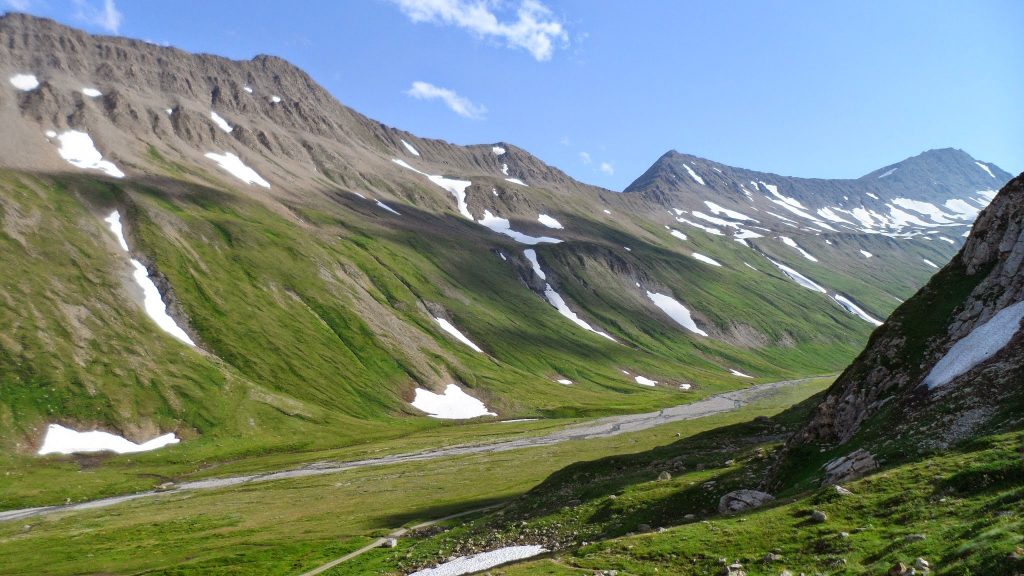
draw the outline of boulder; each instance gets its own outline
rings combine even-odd
[[[837,458],[824,465],[825,476],[822,485],[827,486],[858,478],[878,468],[878,462],[871,453],[863,449],[859,449],[847,455]]]
[[[718,509],[720,513],[725,514],[737,513],[747,510],[758,508],[775,499],[771,494],[764,492],[744,489],[727,493],[720,498]]]

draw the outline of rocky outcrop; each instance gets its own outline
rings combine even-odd
[[[720,498],[718,509],[719,513],[726,514],[732,514],[761,507],[775,498],[769,493],[754,490],[744,489],[727,493]]]
[[[810,444],[843,445],[862,433],[875,432],[864,441],[880,448],[905,451],[910,443],[923,448],[940,448],[1019,417],[1006,408],[1024,395],[1024,331],[1020,330],[998,353],[941,387],[930,389],[921,383],[940,359],[959,341],[1007,307],[1024,299],[1024,174],[1010,181],[979,217],[962,251],[917,294],[900,307],[873,336],[865,350],[831,387],[808,424],[790,440],[784,452],[784,460],[797,447]],[[869,452],[861,449],[826,465],[826,483],[834,483],[873,469],[877,464]]]
[[[877,469],[879,464],[871,453],[863,449],[858,449],[847,455],[830,461],[824,467],[825,476],[822,485],[834,485],[859,478]]]

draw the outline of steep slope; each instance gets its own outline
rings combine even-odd
[[[704,229],[674,230],[677,215],[639,194],[619,194],[582,184],[511,144],[463,146],[418,137],[380,124],[340,104],[302,71],[273,56],[238,62],[122,38],[93,36],[41,19],[9,13],[0,19],[0,119],[9,137],[0,142],[0,203],[6,272],[0,280],[6,333],[0,339],[0,377],[8,393],[0,399],[3,450],[31,454],[50,423],[112,431],[139,442],[171,430],[187,441],[169,450],[219,453],[261,446],[330,445],[437,425],[413,404],[419,395],[456,385],[500,417],[605,414],[675,404],[746,383],[835,371],[849,360],[878,320],[923,282],[927,270],[906,263],[948,258],[946,243],[879,237],[874,257],[842,266],[821,245],[817,264],[783,242],[742,244]],[[154,323],[133,259],[159,290],[157,302],[196,346],[189,346]],[[811,299],[796,269],[828,289]],[[105,222],[116,210],[125,232],[123,246]]]
[[[980,216],[960,253],[911,299],[895,311],[883,327],[873,335],[866,349],[832,386],[807,425],[789,441],[779,484],[798,471],[821,474],[812,465],[842,455],[825,469],[826,481],[835,481],[870,470],[880,460],[905,458],[923,451],[941,450],[977,435],[1020,426],[1024,388],[1024,337],[1019,330],[1024,313],[1024,192],[1024,174],[1007,184]]]

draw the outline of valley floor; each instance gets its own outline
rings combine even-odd
[[[0,555],[5,566],[0,572],[18,574],[124,573],[199,574],[284,574],[305,572],[357,549],[399,528],[519,497],[564,467],[586,460],[649,450],[674,440],[777,413],[825,388],[831,379],[810,379],[733,393],[653,415],[604,419],[578,428],[545,430],[537,423],[489,424],[489,428],[523,426],[527,431],[501,432],[502,437],[517,433],[537,438],[520,446],[515,439],[502,450],[458,451],[443,458],[405,460],[315,474],[298,474],[275,482],[215,484],[208,490],[173,491],[158,498],[139,499],[103,509],[57,510],[53,513],[0,523]],[[382,560],[376,549],[359,562]],[[348,570],[346,562],[326,573]],[[218,476],[234,471],[226,467],[217,470]],[[380,445],[362,451],[382,450]]]

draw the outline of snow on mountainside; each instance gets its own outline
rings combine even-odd
[[[813,234],[846,233],[876,234],[896,238],[932,237],[940,233],[961,236],[979,213],[991,200],[996,190],[1012,176],[994,165],[978,162],[961,150],[945,149],[930,151],[853,180],[832,180],[786,177],[727,166],[708,160],[675,152],[667,153],[626,189],[626,193],[637,194],[675,210],[690,211],[703,223],[723,224],[698,212],[706,202],[713,201],[742,214],[754,214],[759,221],[753,230],[796,231]],[[723,217],[738,223],[735,214]]]
[[[0,309],[9,334],[0,339],[0,357],[17,358],[19,387],[44,374],[72,401],[54,413],[43,396],[19,406],[13,419],[0,419],[1,441],[26,451],[54,418],[74,430],[106,424],[136,442],[176,427],[185,442],[225,428],[259,436],[260,424],[302,437],[322,427],[359,431],[368,422],[423,416],[414,402],[475,399],[467,417],[640,410],[678,403],[682,382],[691,393],[740,386],[752,375],[765,380],[825,373],[843,367],[874,327],[931,275],[926,262],[945,262],[987,195],[962,190],[964,178],[995,188],[1002,171],[948,154],[904,160],[888,176],[856,182],[783,178],[671,153],[622,194],[581,183],[507,141],[462,147],[388,127],[342,105],[305,73],[275,56],[236,61],[121,38],[94,36],[38,18],[8,13],[0,21],[0,116],[7,138],[0,139],[0,217],[11,273],[0,277],[0,293],[15,304]],[[101,219],[117,212],[146,296],[138,294],[124,258]],[[134,386],[121,373],[91,370],[121,357],[151,386]],[[953,178],[965,165],[973,175],[927,188],[920,172]],[[645,374],[642,389],[621,367]],[[229,411],[222,395],[239,395]],[[54,245],[77,248],[54,256]]]

